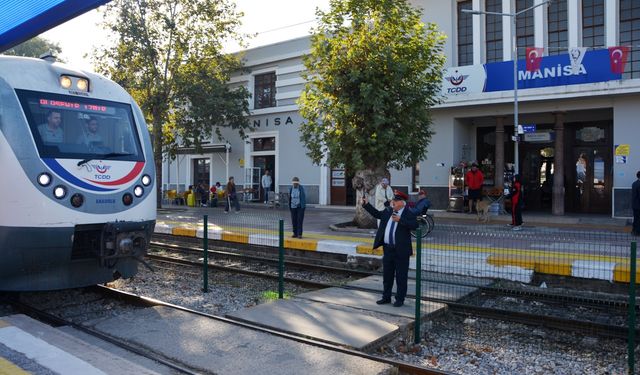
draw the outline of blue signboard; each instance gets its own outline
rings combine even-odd
[[[2,0],[0,8],[2,12],[0,16],[0,52],[4,51],[58,25],[110,1],[111,0]]]
[[[523,124],[522,126],[524,134],[525,133],[532,133],[536,132],[536,124]]]
[[[611,72],[610,66],[609,53],[607,49],[587,51],[579,70],[574,74],[571,68],[570,58],[567,54],[543,57],[538,71],[532,72],[526,70],[526,60],[518,60],[518,89],[535,88],[601,82],[621,79],[621,74],[615,74]],[[500,62],[485,64],[486,80],[484,92],[513,90],[513,61]]]

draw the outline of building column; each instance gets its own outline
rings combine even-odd
[[[555,117],[555,124],[554,165],[553,193],[552,194],[552,211],[553,215],[564,215],[565,200],[564,173],[564,113],[554,113]]]
[[[505,164],[504,155],[504,117],[496,117],[495,156],[495,179],[494,177],[495,186],[502,189],[504,184],[504,168]]]
[[[483,35],[483,31],[482,22],[484,22],[485,16],[483,15],[478,17],[472,16],[473,48],[473,65],[479,65],[483,63],[482,55]],[[472,9],[477,11],[481,10],[480,0],[472,0]]]

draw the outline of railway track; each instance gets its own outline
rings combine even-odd
[[[403,362],[392,359],[366,353],[317,340],[307,337],[298,336],[272,329],[215,315],[208,314],[161,301],[103,286],[93,286],[86,289],[101,295],[106,299],[112,299],[142,307],[163,306],[239,327],[270,334],[328,350],[391,365],[398,369],[400,374],[421,375],[440,375],[449,373]],[[163,356],[149,351],[145,348],[113,337],[108,334],[60,316],[62,314],[54,314],[49,311],[20,301],[16,298],[8,298],[4,297],[14,309],[32,317],[54,326],[70,326],[87,334],[110,343],[136,354],[154,360],[183,374],[197,374],[201,373],[173,360],[168,359]],[[57,312],[63,311],[64,307],[56,307]],[[105,302],[97,300],[93,303]]]
[[[546,314],[538,314],[499,308],[484,307],[466,303],[461,303],[423,296],[421,300],[425,302],[437,302],[447,304],[450,310],[454,313],[462,315],[483,317],[493,319],[568,331],[583,332],[624,339],[628,338],[628,328],[623,326],[593,322],[588,320],[572,319]],[[529,290],[519,290],[481,286],[474,286],[478,289],[476,294],[484,294],[495,297],[502,297],[506,296],[532,299],[562,308],[562,305],[572,304],[602,310],[613,308],[624,310],[629,305],[626,301],[619,299],[599,299],[578,295],[564,295],[537,292]],[[364,276],[379,275],[380,273],[336,267],[330,267],[297,260],[293,262],[286,262],[285,266],[321,272],[335,272],[351,274],[355,276]],[[378,293],[379,290],[349,286],[344,284],[320,282],[292,277],[286,277],[284,281],[306,287],[319,289],[333,287],[337,287]],[[209,268],[230,272],[235,272],[274,280],[278,279],[277,270],[275,266],[272,272],[254,271],[233,267],[209,264]],[[277,259],[214,250],[209,252],[216,256],[231,256],[237,259],[277,264]],[[202,267],[201,263],[185,260],[176,260],[170,257],[153,255],[148,258],[158,261],[196,267]],[[174,242],[168,247],[173,251],[181,251],[202,256],[202,249],[191,243],[186,246],[182,246]],[[636,328],[636,337],[640,337],[640,330]],[[438,282],[437,278],[422,280]],[[158,243],[152,246],[165,246]],[[415,295],[408,295],[409,298],[415,298]]]

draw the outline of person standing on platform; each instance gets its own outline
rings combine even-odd
[[[632,233],[636,236],[640,236],[640,170],[636,174],[637,179],[632,185],[632,206],[634,218],[633,223],[633,229]]]
[[[466,172],[465,178],[465,182],[468,187],[468,195],[469,213],[472,213],[475,205],[477,211],[477,202],[482,199],[482,187],[484,180],[484,176],[482,172],[478,169],[478,164],[473,162],[470,170]]]
[[[226,194],[227,196],[225,209],[225,213],[229,212],[231,206],[234,205],[235,207],[236,213],[239,213],[240,207],[239,201],[237,196],[236,187],[234,180],[234,177],[229,177],[228,183],[226,187]]]
[[[268,203],[268,199],[269,193],[272,183],[272,179],[269,173],[269,170],[265,170],[265,172],[261,180],[261,184],[263,191],[264,203],[266,204]]]
[[[373,248],[383,246],[383,296],[376,303],[380,305],[390,303],[394,278],[397,286],[396,298],[393,307],[399,307],[403,305],[407,292],[409,261],[412,254],[412,243],[410,231],[418,228],[418,223],[415,214],[405,207],[408,197],[404,192],[396,191],[391,202],[392,210],[386,209],[378,210],[368,203],[366,196],[363,196],[362,201],[363,208],[375,218],[380,220],[380,225],[377,231]]]
[[[389,180],[386,178],[382,178],[381,182],[376,186],[374,197],[375,197],[375,208],[379,211],[383,210],[389,206],[389,201],[393,198],[394,194],[392,189],[389,185]],[[378,228],[380,225],[380,219],[377,220]]]
[[[289,190],[289,205],[291,213],[293,232],[293,238],[302,238],[304,215],[306,204],[306,196],[305,191],[302,185],[300,185],[298,177],[293,177],[292,182],[292,186]]]
[[[515,175],[510,194],[511,198],[512,210],[512,221],[511,225],[513,231],[518,231],[522,229],[522,211],[523,203],[522,186],[519,175]]]

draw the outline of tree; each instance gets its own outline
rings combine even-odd
[[[99,70],[127,89],[140,106],[151,128],[156,169],[157,207],[161,206],[162,167],[163,155],[175,156],[178,144],[186,146],[194,146],[197,152],[201,150],[201,141],[215,135],[222,141],[221,127],[229,127],[237,130],[242,138],[250,127],[248,119],[248,92],[244,87],[230,89],[227,83],[231,72],[242,68],[238,57],[221,53],[223,41],[232,38],[242,41],[242,37],[237,31],[241,14],[236,12],[234,4],[227,0],[114,0],[108,5],[105,15],[105,24],[117,38],[115,45],[94,52],[94,60]]]
[[[425,157],[432,134],[430,108],[440,101],[440,84],[445,58],[442,52],[446,37],[432,24],[425,24],[420,20],[421,13],[409,5],[406,0],[330,0],[330,11],[317,11],[319,23],[311,39],[311,52],[304,60],[306,71],[303,75],[307,83],[298,103],[305,120],[301,126],[301,140],[306,146],[309,157],[318,165],[326,155],[327,164],[333,167],[340,166],[356,172],[352,182],[359,202],[363,194],[371,195],[376,184],[384,176],[389,177],[388,168],[403,168],[412,166]],[[375,221],[356,203],[355,223],[361,227],[375,227]]]
[[[51,42],[45,38],[39,37],[34,37],[4,52],[4,54],[11,55],[29,57],[39,58],[42,54],[47,53],[51,51],[57,54],[61,53],[61,47],[56,43]]]

